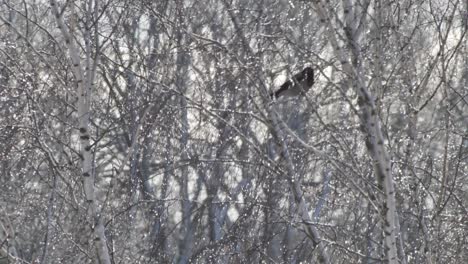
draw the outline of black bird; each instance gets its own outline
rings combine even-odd
[[[314,83],[314,73],[312,67],[307,67],[301,72],[296,74],[290,79],[280,86],[278,90],[269,95],[273,98],[278,98],[281,96],[286,96],[284,97],[293,96],[304,95],[311,87]]]

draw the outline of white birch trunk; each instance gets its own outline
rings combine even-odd
[[[383,206],[381,213],[384,219],[384,234],[385,254],[389,263],[398,263],[396,236],[398,233],[396,222],[396,206],[394,186],[389,157],[384,145],[384,138],[381,127],[381,123],[377,114],[377,110],[374,99],[364,84],[359,69],[353,68],[338,42],[336,35],[325,5],[322,1],[316,0],[313,3],[320,18],[327,28],[326,33],[329,40],[342,66],[343,70],[353,81],[353,87],[358,95],[361,112],[360,116],[363,129],[365,132],[367,149],[373,161],[374,171],[378,184],[383,188],[384,196]],[[346,28],[347,37],[354,56],[359,55],[359,51],[354,38],[351,28]],[[348,22],[352,22],[350,15],[350,10],[345,10],[345,14],[348,14]],[[349,0],[345,1],[345,9],[351,6]]]
[[[58,26],[63,35],[71,60],[71,64],[78,89],[78,112],[80,140],[80,150],[82,165],[82,169],[83,185],[86,202],[88,204],[87,215],[88,221],[92,224],[93,236],[91,240],[97,252],[97,258],[94,262],[110,264],[111,263],[106,241],[105,230],[101,219],[98,214],[98,207],[95,195],[94,184],[94,177],[92,169],[92,158],[90,142],[90,137],[88,129],[90,105],[91,94],[97,62],[96,59],[91,67],[91,59],[90,40],[89,32],[85,33],[86,57],[86,74],[83,73],[79,52],[73,40],[71,33],[67,28],[59,11],[56,0],[50,0],[50,4]],[[71,21],[73,27],[74,21]]]

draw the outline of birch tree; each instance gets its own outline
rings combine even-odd
[[[75,82],[78,88],[77,94],[78,100],[78,107],[77,113],[79,122],[80,152],[80,158],[82,161],[82,168],[83,186],[87,207],[87,219],[93,233],[93,238],[90,237],[90,243],[95,247],[98,257],[100,263],[110,263],[110,257],[108,251],[103,222],[99,215],[99,207],[95,195],[95,189],[94,185],[95,177],[92,170],[93,163],[92,158],[89,128],[90,107],[92,95],[94,88],[95,77],[99,55],[99,51],[92,53],[92,45],[94,44],[97,49],[99,45],[98,36],[94,36],[96,43],[92,43],[91,33],[92,23],[97,28],[97,21],[92,21],[92,13],[95,18],[98,14],[97,2],[89,1],[83,5],[85,12],[85,26],[83,34],[84,38],[85,56],[84,63],[80,57],[80,53],[73,39],[73,36],[77,21],[77,16],[72,10],[70,25],[67,29],[55,0],[51,0],[50,4],[58,26],[63,35],[68,50],[70,55],[70,63],[74,74]]]

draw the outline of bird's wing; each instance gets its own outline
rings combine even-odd
[[[314,83],[314,79],[312,68],[308,67],[300,72],[295,74],[291,79],[282,84],[278,90],[269,95],[273,98],[277,98],[282,95],[287,96],[296,96],[300,94],[305,94],[310,88]]]
[[[271,97],[278,98],[281,93],[290,89],[294,84],[292,80],[291,79],[282,84],[278,90],[270,94]]]
[[[300,83],[304,80],[305,80],[306,76],[304,69],[302,72],[295,74],[292,78],[295,82]]]
[[[301,72],[295,75],[294,75],[293,79],[298,85],[297,84],[297,89],[298,89],[303,93],[307,92],[311,87],[314,83],[314,80],[313,71],[307,71],[307,68]]]

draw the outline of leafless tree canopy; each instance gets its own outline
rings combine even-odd
[[[468,254],[468,2],[460,0],[309,0],[139,0],[2,0],[0,10],[0,263],[435,263],[466,263]],[[273,98],[269,95],[306,66],[314,70],[313,88],[294,96]]]

